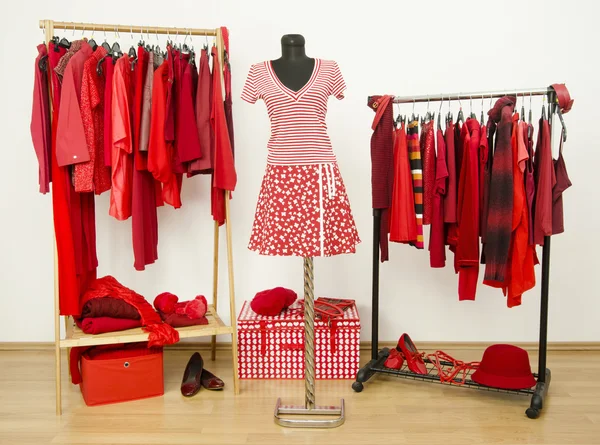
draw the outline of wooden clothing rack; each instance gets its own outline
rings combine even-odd
[[[214,223],[213,299],[213,304],[209,305],[207,313],[208,325],[177,328],[180,338],[187,338],[211,336],[211,359],[215,360],[216,350],[216,335],[231,334],[234,394],[239,394],[236,319],[230,212],[230,193],[227,191],[225,203],[226,216],[225,220],[228,270],[230,317],[231,323],[228,327],[217,314],[218,290],[219,232],[218,221]],[[56,415],[62,414],[61,387],[61,349],[75,347],[147,341],[149,334],[138,328],[112,333],[94,335],[86,334],[76,326],[72,316],[64,317],[66,336],[61,339],[60,330],[61,317],[59,307],[58,258],[55,243],[54,252],[54,303],[55,337],[56,387]],[[224,61],[224,41],[220,28],[209,29],[141,26],[66,22],[58,22],[50,20],[39,20],[39,27],[45,31],[45,39],[48,46],[56,29],[90,31],[109,31],[128,33],[148,33],[166,35],[174,35],[215,36],[220,60]],[[49,78],[51,88],[51,78]]]
[[[381,209],[373,209],[372,294],[372,343],[371,360],[358,371],[356,381],[351,385],[355,392],[361,392],[365,386],[362,384],[378,373],[434,383],[442,383],[432,363],[427,363],[428,374],[424,375],[414,373],[408,370],[406,366],[398,370],[387,368],[383,365],[389,354],[389,348],[378,349],[379,293],[379,248],[381,213]],[[527,416],[532,419],[538,417],[542,409],[550,385],[551,373],[546,365],[547,355],[547,336],[549,293],[550,251],[551,236],[545,236],[543,249],[541,291],[541,307],[540,311],[538,371],[535,375],[537,381],[535,388],[522,390],[508,390],[491,388],[478,384],[469,378],[461,387],[506,393],[528,395],[532,395],[530,407],[526,411]],[[548,96],[548,122],[552,126],[554,114],[557,114],[563,127],[563,135],[566,135],[566,129],[557,101],[557,97],[552,87],[532,89],[463,93],[394,97],[392,102],[398,104],[403,103],[432,102],[495,98],[511,95],[525,98],[533,96]],[[452,367],[452,363],[440,362],[442,366]],[[554,137],[551,131],[551,147],[554,148]],[[459,383],[460,379],[455,382]]]

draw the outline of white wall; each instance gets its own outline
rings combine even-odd
[[[337,60],[348,84],[347,99],[330,103],[328,125],[363,243],[356,255],[316,260],[316,294],[356,298],[363,320],[363,339],[370,339],[371,237],[371,208],[369,143],[373,113],[365,105],[368,94],[386,93],[400,95],[538,87],[566,81],[576,105],[566,119],[570,131],[565,156],[573,187],[565,193],[565,233],[553,238],[549,337],[550,341],[600,341],[600,295],[597,288],[600,263],[598,226],[600,215],[596,184],[600,159],[597,137],[599,103],[597,90],[599,30],[596,19],[600,10],[596,1],[559,1],[453,2],[434,0],[414,4],[413,12],[397,1],[362,2],[357,8],[347,2],[306,0],[298,3],[275,1],[203,1],[181,0],[168,7],[159,1],[131,2],[108,0],[99,3],[65,0],[57,7],[47,1],[12,2],[0,29],[4,60],[0,75],[0,117],[3,167],[1,172],[0,267],[3,321],[0,325],[0,342],[53,340],[53,243],[50,196],[37,193],[37,165],[29,134],[29,123],[35,46],[44,38],[37,21],[44,18],[68,21],[195,27],[228,26],[231,32],[236,149],[239,184],[232,203],[235,272],[238,308],[257,291],[280,284],[302,290],[302,259],[262,257],[246,249],[257,195],[265,164],[269,125],[263,102],[251,106],[238,99],[250,63],[279,57],[279,39],[283,33],[303,33],[310,56]],[[538,333],[539,287],[524,296],[522,306],[509,311],[500,292],[480,286],[476,302],[457,302],[456,277],[450,267],[443,270],[429,269],[427,252],[393,244],[390,261],[381,267],[381,340],[393,340],[406,330],[418,341],[535,341]],[[199,293],[211,294],[212,236],[208,182],[204,178],[185,181],[182,210],[159,209],[159,261],[142,273],[133,270],[130,222],[121,223],[107,217],[108,193],[97,200],[99,274],[111,274],[152,300],[157,293],[168,290],[186,300]],[[220,285],[226,301],[226,260],[222,249]],[[130,35],[121,35],[121,42],[128,46]],[[478,115],[481,101],[475,100],[473,107]],[[197,47],[204,39],[194,38]]]

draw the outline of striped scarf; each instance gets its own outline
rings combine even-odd
[[[422,165],[418,131],[418,120],[414,120],[408,124],[407,142],[411,169],[413,181],[413,188],[415,205],[415,209],[417,220],[417,241],[410,244],[419,249],[424,249],[423,228],[423,190]]]

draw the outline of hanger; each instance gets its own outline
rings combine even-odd
[[[457,96],[457,98],[459,102],[459,112],[457,116],[457,124],[460,122],[464,123],[464,115],[462,109],[462,104],[460,98],[460,96]]]
[[[112,51],[110,46],[107,41],[106,37],[106,33],[105,29],[103,29],[104,35],[104,40],[101,46],[110,54],[111,52]]]
[[[482,94],[481,99],[481,110],[480,121],[480,125],[483,126],[484,124],[484,97]]]
[[[88,39],[88,43],[91,47],[94,52],[97,49],[98,45],[93,37],[93,29],[89,41]],[[82,31],[82,36],[85,31],[85,27],[83,33]]]
[[[119,44],[116,40],[111,47],[111,52],[110,52],[113,59],[114,60],[115,60],[123,55]],[[120,35],[118,32],[116,26],[115,29],[115,38],[119,38],[120,40]]]
[[[470,118],[472,119],[476,119],[476,115],[475,114],[472,110],[472,96],[470,96]]]
[[[441,112],[443,104],[443,95],[442,95],[438,112],[437,129],[441,131],[442,130],[441,123]]]
[[[543,98],[542,111],[542,119],[544,120],[548,119],[546,117],[546,108],[545,104],[546,100],[546,96],[544,94]]]
[[[68,49],[70,48],[71,44],[64,36],[58,43],[58,46]],[[73,35],[74,37],[75,28],[74,26],[73,29]]]
[[[524,123],[525,122],[525,118],[526,114],[525,115],[524,99],[524,95],[522,95],[521,112],[521,119]]]
[[[429,109],[430,107],[430,100],[428,96],[427,105],[427,112],[424,118],[422,116],[421,121],[421,125],[422,125],[431,121],[432,119],[432,115]]]
[[[132,30],[132,26],[130,29],[132,44],[128,52],[128,56],[133,59],[134,59],[132,62],[132,69],[133,67],[133,63],[137,57],[137,53],[135,48],[133,44],[134,38]]]
[[[415,115],[414,110],[415,105],[415,101],[413,98],[413,108],[412,113],[411,122],[417,121],[419,120],[419,116],[417,115]]]

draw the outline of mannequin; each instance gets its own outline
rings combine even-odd
[[[309,81],[314,70],[315,59],[306,56],[305,49],[305,39],[302,35],[296,34],[287,34],[281,37],[282,57],[271,61],[272,68],[282,84],[291,90],[296,92],[303,88]]]

